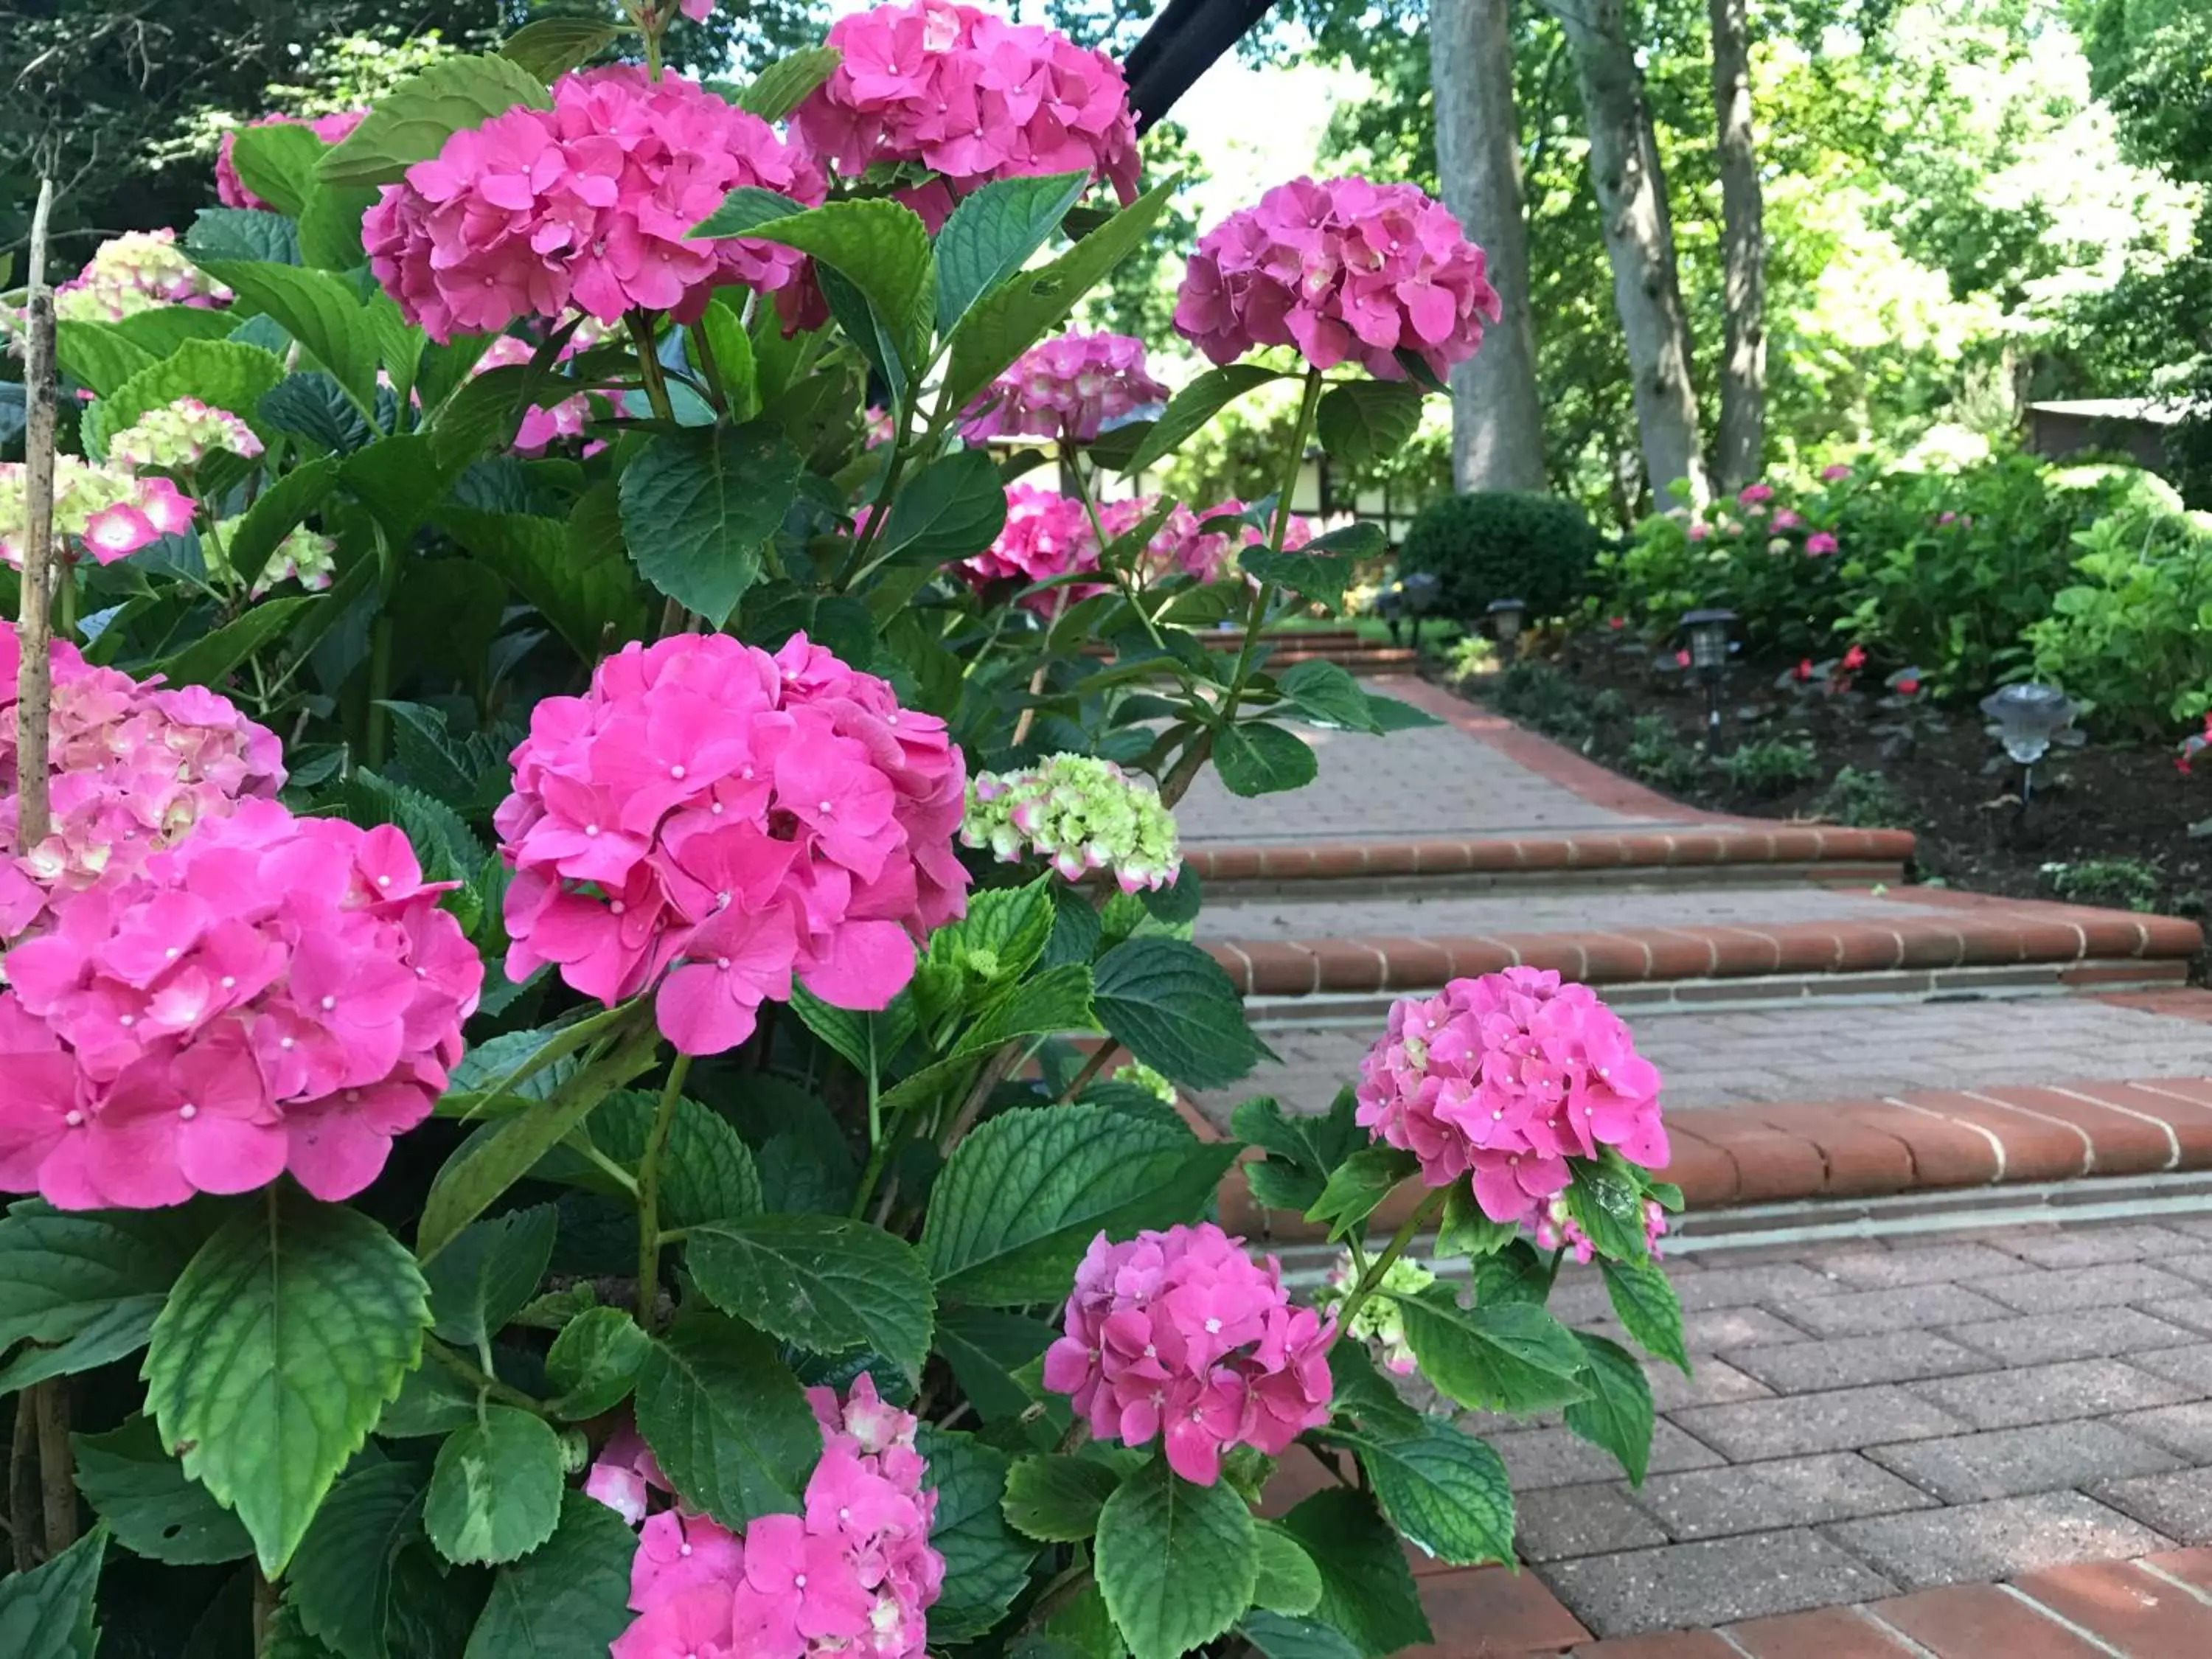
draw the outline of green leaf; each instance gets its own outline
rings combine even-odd
[[[1261,548],[1244,550],[1238,554],[1237,565],[1254,579],[1279,585],[1334,613],[1341,609],[1345,592],[1358,577],[1357,562],[1353,557],[1303,550],[1274,552]]]
[[[264,1573],[272,1577],[284,1569],[330,1486],[420,1358],[428,1319],[428,1289],[410,1255],[377,1224],[356,1210],[315,1202],[290,1187],[277,1186],[227,1224],[194,1255],[155,1323],[144,1369],[148,1407],[167,1444],[181,1449],[185,1471],[235,1512],[252,1537]]]
[[[1238,1630],[1266,1659],[1363,1659],[1359,1650],[1337,1629],[1314,1618],[1291,1618],[1257,1609],[1240,1621]]]
[[[198,1206],[184,1211],[57,1212],[40,1200],[21,1200],[0,1224],[0,1352],[25,1342],[0,1374],[0,1395],[52,1377],[73,1375],[127,1356],[145,1346],[168,1292],[208,1231],[208,1212]]]
[[[547,1541],[558,1524],[562,1495],[562,1463],[559,1439],[546,1422],[529,1412],[487,1404],[476,1422],[452,1434],[440,1448],[423,1508],[424,1529],[439,1553],[453,1563],[495,1565],[517,1560]]]
[[[1588,1358],[1583,1378],[1588,1397],[1569,1403],[1565,1413],[1565,1425],[1576,1435],[1612,1453],[1620,1462],[1632,1486],[1640,1486],[1647,1471],[1654,1429],[1654,1403],[1648,1381],[1634,1355],[1609,1340],[1584,1331],[1572,1334]]]
[[[1625,1164],[1608,1159],[1594,1162],[1577,1160],[1572,1182],[1563,1196],[1570,1214],[1588,1237],[1600,1255],[1612,1261],[1642,1261],[1648,1259],[1649,1247],[1644,1222],[1642,1185]]]
[[[152,1420],[135,1415],[118,1428],[101,1435],[72,1436],[76,1487],[124,1547],[142,1557],[171,1565],[210,1565],[242,1559],[252,1553],[252,1541],[239,1522],[204,1488],[187,1479],[179,1462],[168,1454]]]
[[[257,497],[225,541],[223,551],[239,583],[248,588],[260,577],[270,556],[295,529],[320,504],[337,480],[338,466],[335,459],[325,458],[305,462],[277,478]]]
[[[693,356],[698,358],[702,349],[710,351],[729,401],[728,418],[739,422],[750,420],[759,411],[758,371],[750,335],[737,312],[720,298],[713,298],[693,328]]]
[[[1542,1309],[1547,1303],[1552,1285],[1551,1271],[1528,1239],[1516,1228],[1514,1237],[1501,1248],[1474,1262],[1474,1303],[1486,1307],[1520,1303]]]
[[[337,1484],[313,1520],[289,1573],[289,1602],[305,1633],[345,1659],[403,1659],[386,1638],[399,1588],[397,1568],[402,1553],[418,1542],[428,1469],[416,1463],[395,1462],[365,1466]]]
[[[1008,1525],[1002,1510],[1009,1462],[1006,1455],[969,1435],[921,1426],[917,1444],[927,1464],[923,1482],[939,1496],[929,1543],[944,1557],[945,1571],[939,1601],[929,1610],[929,1635],[933,1643],[950,1646],[981,1635],[998,1624],[1016,1596],[1025,1588],[1038,1546],[1017,1535]]]
[[[323,600],[324,595],[314,594],[261,599],[233,622],[206,635],[172,655],[160,659],[154,666],[172,685],[194,684],[220,689],[240,665],[283,633],[302,611]]]
[[[231,135],[231,161],[243,185],[280,213],[297,218],[314,183],[314,170],[326,148],[309,126],[289,124],[242,126]]]
[[[1385,733],[1441,726],[1444,723],[1437,715],[1397,699],[1370,692],[1367,696],[1370,716],[1380,732]]]
[[[1050,878],[1042,878],[1020,887],[990,889],[970,894],[967,915],[933,932],[927,945],[930,963],[954,967],[992,984],[1000,984],[1017,980],[1042,958],[1055,923],[1055,885]],[[1082,908],[1095,917],[1087,902]]]
[[[1377,1371],[1366,1345],[1340,1340],[1331,1347],[1328,1357],[1333,1385],[1332,1424],[1340,1426],[1347,1425],[1372,1438],[1397,1439],[1418,1437],[1423,1431],[1424,1415],[1405,1402],[1395,1385]]]
[[[188,340],[215,340],[228,337],[239,325],[227,312],[178,305],[161,305],[104,325],[156,358],[166,358]]]
[[[766,1215],[693,1227],[685,1259],[702,1292],[720,1307],[778,1338],[816,1352],[831,1355],[864,1349],[883,1355],[916,1377],[929,1348],[934,1301],[928,1273],[910,1244],[866,1222],[818,1215]]]
[[[1335,383],[1322,398],[1316,414],[1316,433],[1322,448],[1332,458],[1354,469],[1365,468],[1390,457],[1412,438],[1420,423],[1424,394],[1420,388],[1408,382],[1361,380]]]
[[[362,220],[368,210],[374,205],[380,194],[375,189],[331,185],[317,181],[312,184],[296,226],[301,264],[323,270],[348,271],[365,264],[366,258],[362,238]],[[416,335],[418,346],[424,337]]]
[[[265,262],[280,264],[297,264],[301,256],[295,223],[282,215],[258,210],[206,207],[198,210],[182,241],[185,251],[191,257]],[[229,325],[235,328],[236,318],[229,318]]]
[[[1296,1537],[1275,1522],[1260,1522],[1255,1534],[1256,1576],[1252,1603],[1259,1607],[1292,1616],[1308,1614],[1318,1605],[1322,1594],[1322,1578],[1312,1556]]]
[[[936,240],[937,283],[936,313],[939,332],[949,336],[975,303],[1021,269],[1057,228],[1091,183],[1087,173],[1076,173],[1002,179],[988,183],[963,199],[944,223]]]
[[[1384,1146],[1372,1145],[1352,1153],[1330,1172],[1322,1194],[1306,1213],[1307,1221],[1328,1224],[1331,1242],[1359,1230],[1392,1190],[1416,1172],[1419,1164],[1413,1153]]]
[[[614,1511],[578,1491],[563,1493],[558,1528],[541,1549],[500,1570],[471,1634],[463,1659],[601,1659],[635,1620],[628,1607],[631,1566],[637,1547],[636,1536]]]
[[[865,1077],[878,1077],[913,1032],[915,1019],[910,998],[898,997],[884,1011],[854,1011],[833,1006],[795,983],[791,1006],[808,1029]]]
[[[498,514],[445,506],[437,520],[469,553],[496,571],[584,660],[589,663],[647,632],[647,613],[644,595],[623,548],[614,483],[610,483],[585,495],[569,522],[518,514]]]
[[[933,1334],[937,1352],[946,1360],[961,1390],[987,1425],[1021,1415],[1034,1403],[1035,1395],[1014,1376],[1039,1358],[1060,1334],[1052,1327],[1025,1315],[981,1308],[956,1305],[940,1310]]]
[[[1283,1517],[1283,1525],[1306,1547],[1321,1574],[1323,1590],[1314,1617],[1343,1635],[1364,1659],[1374,1659],[1433,1639],[1403,1547],[1368,1495],[1346,1487],[1333,1487],[1308,1497]]]
[[[1583,1398],[1585,1391],[1578,1378],[1586,1364],[1574,1335],[1543,1309],[1521,1304],[1461,1309],[1453,1286],[1439,1284],[1418,1297],[1394,1297],[1421,1373],[1444,1395],[1470,1409],[1527,1413],[1556,1407]]]
[[[661,1164],[659,1215],[664,1226],[677,1228],[761,1212],[764,1206],[763,1182],[754,1156],[728,1120],[686,1097],[678,1100]],[[610,1096],[590,1116],[584,1133],[605,1157],[635,1176],[641,1164],[659,1103],[658,1092],[624,1090]],[[586,1164],[577,1170],[577,1182],[624,1198],[629,1188],[591,1179],[605,1173]]]
[[[1128,475],[1152,469],[1214,419],[1223,409],[1253,389],[1287,377],[1282,371],[1253,364],[1236,363],[1203,372],[1176,393],[1127,461],[1115,470]]]
[[[1600,1267],[1612,1305],[1631,1337],[1656,1357],[1675,1366],[1686,1376],[1692,1368],[1686,1353],[1681,1308],[1676,1293],[1659,1263],[1648,1258],[1638,1262],[1604,1261]]]
[[[651,1340],[626,1310],[597,1306],[576,1314],[556,1334],[546,1355],[546,1382],[557,1392],[550,1407],[565,1419],[585,1420],[611,1410],[630,1394],[652,1350]]]
[[[1514,1561],[1514,1510],[1510,1482],[1502,1460],[1491,1446],[1437,1418],[1421,1416],[1418,1433],[1376,1435],[1332,1429],[1328,1432],[1355,1450],[1376,1500],[1396,1528],[1425,1553],[1456,1565]]]
[[[910,368],[918,363],[929,331],[934,290],[933,248],[927,228],[918,214],[899,203],[881,199],[847,199],[773,221],[751,233],[757,239],[797,248],[839,274],[864,297],[875,317],[888,331],[902,362]]]
[[[499,56],[514,62],[549,86],[563,75],[587,63],[627,32],[622,26],[587,18],[553,16],[532,21],[506,37],[498,48]]]
[[[1120,1475],[1102,1462],[1066,1455],[1040,1455],[1020,1459],[1008,1472],[1003,1507],[1007,1522],[1024,1534],[1047,1542],[1075,1543],[1091,1538],[1097,1530],[1100,1510],[1121,1484]]]
[[[339,383],[374,424],[377,404],[378,341],[368,315],[349,286],[334,273],[289,265],[201,258],[201,267],[236,292],[240,301],[270,315]]]
[[[550,1205],[542,1205],[474,1224],[461,1231],[426,1269],[435,1334],[446,1341],[470,1350],[488,1343],[534,1295],[551,1259],[557,1225],[556,1211]]]
[[[518,104],[550,110],[552,101],[536,74],[509,58],[489,56],[459,56],[441,59],[380,100],[359,127],[321,160],[317,173],[325,185],[366,186],[395,183],[410,166],[436,155],[454,131],[476,127]]]
[[[109,438],[133,424],[147,413],[188,396],[237,415],[250,423],[258,421],[258,403],[285,377],[282,360],[258,347],[229,340],[187,340],[167,356],[134,373],[114,393],[97,403],[102,434]]]
[[[1157,1457],[1121,1486],[1107,1501],[1098,1517],[1093,1568],[1110,1614],[1135,1659],[1174,1659],[1222,1634],[1252,1605],[1258,1577],[1256,1529],[1246,1502],[1224,1483],[1202,1487],[1183,1480]]]
[[[1182,1085],[1197,1088],[1223,1087],[1249,1073],[1267,1051],[1245,1019],[1242,1000],[1226,974],[1207,953],[1186,941],[1157,935],[1127,939],[1108,951],[1095,965],[1093,1006],[1102,1024],[1137,1059]]]
[[[1272,1097],[1256,1097],[1241,1103],[1232,1113],[1231,1131],[1235,1136],[1269,1154],[1265,1163],[1244,1165],[1243,1173],[1255,1198],[1267,1207],[1294,1211],[1302,1214],[1322,1196],[1329,1174],[1353,1152],[1370,1143],[1369,1133],[1357,1123],[1354,1091],[1341,1089],[1327,1115],[1288,1115]]]
[[[477,1389],[447,1365],[428,1362],[406,1375],[398,1394],[380,1415],[374,1431],[380,1437],[404,1439],[441,1436],[475,1419],[478,1400]]]
[[[987,385],[1040,338],[1056,329],[1069,316],[1081,298],[1146,241],[1181,180],[1170,178],[1046,264],[1018,272],[972,306],[950,336],[950,356],[945,379],[950,407],[964,408]]]
[[[821,1451],[821,1434],[799,1382],[766,1337],[738,1322],[702,1310],[686,1310],[666,1336],[656,1340],[638,1379],[635,1407],[637,1425],[678,1495],[735,1528],[761,1514],[799,1510],[806,1479]]]
[[[775,422],[760,421],[733,428],[701,428],[658,434],[624,469],[619,483],[623,535],[638,572],[656,589],[720,628],[759,574],[763,550],[780,527],[796,495],[801,461]]]
[[[933,463],[913,477],[895,498],[883,535],[871,550],[872,564],[897,559],[906,562],[937,564],[972,556],[993,544],[1006,523],[1006,492],[988,451],[963,450]]]
[[[94,1625],[94,1602],[107,1537],[105,1528],[95,1528],[62,1553],[32,1571],[0,1579],[0,1651],[12,1659],[94,1659],[99,1638]]]
[[[1463,1256],[1476,1262],[1507,1249],[1520,1235],[1516,1224],[1493,1221],[1481,1210],[1474,1195],[1470,1182],[1463,1179],[1455,1183],[1447,1194],[1438,1228],[1436,1253],[1438,1257]]]
[[[835,71],[842,57],[836,49],[824,46],[799,50],[769,65],[738,97],[737,106],[772,123],[783,120]]]
[[[747,235],[763,225],[805,211],[803,204],[775,191],[757,186],[741,186],[730,191],[716,212],[692,229],[694,237],[719,238]]]
[[[159,361],[155,353],[137,343],[106,322],[59,320],[55,324],[57,359],[62,369],[74,380],[102,398],[113,394],[134,374]]]
[[[1318,773],[1317,759],[1310,745],[1301,738],[1275,724],[1249,720],[1229,726],[1217,732],[1212,756],[1223,784],[1231,793],[1248,798],[1297,789],[1312,782]]]
[[[1380,727],[1372,713],[1368,696],[1347,671],[1337,664],[1316,659],[1294,664],[1276,678],[1281,695],[1299,710],[1327,726],[1358,732],[1379,732]]]
[[[1200,1143],[1184,1127],[1094,1106],[1012,1109],[986,1121],[959,1144],[938,1178],[923,1227],[920,1249],[945,1298],[993,1305],[1017,1305],[1059,1300],[1091,1239],[1102,1231],[1114,1237],[1196,1219],[1237,1150],[1233,1146]]]

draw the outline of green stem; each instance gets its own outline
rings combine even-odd
[[[640,1164],[637,1185],[640,1217],[640,1265],[638,1291],[638,1313],[641,1324],[649,1334],[656,1328],[660,1236],[659,1229],[659,1183],[660,1165],[691,1061],[691,1055],[678,1054],[672,1064]]]
[[[1358,1281],[1338,1309],[1338,1329],[1346,1329],[1361,1305],[1373,1294],[1389,1269],[1404,1253],[1418,1233],[1435,1217],[1443,1204],[1448,1189],[1439,1189],[1429,1194],[1394,1234],[1383,1250],[1363,1273]]]
[[[485,1368],[434,1338],[425,1338],[424,1353],[485,1398],[543,1417],[548,1415],[545,1404],[495,1377]]]
[[[1031,1608],[1025,1623],[1032,1628],[1040,1627],[1087,1587],[1093,1578],[1090,1567],[1069,1568],[1050,1583]]]
[[[538,1071],[586,1047],[606,1032],[627,1021],[641,1006],[639,999],[635,998],[565,1027],[547,1040],[477,1097],[489,1104],[514,1091]]]
[[[697,350],[700,367],[706,383],[708,397],[717,412],[726,417],[730,413],[730,404],[726,386],[720,365],[705,328],[695,324],[689,331],[688,337]]]
[[[1307,441],[1311,434],[1324,383],[1321,370],[1308,368],[1299,413],[1285,462],[1267,550],[1270,553],[1280,553],[1286,536],[1292,498]],[[1264,623],[1274,602],[1277,589],[1274,582],[1262,581],[1255,595],[1231,682],[1223,702],[1217,729],[1226,729],[1231,722],[1249,678]]]
[[[1074,1101],[1079,1097],[1084,1089],[1094,1080],[1119,1050],[1119,1045],[1110,1040],[1104,1040],[1092,1054],[1060,1099],[1063,1103]]]
[[[364,759],[371,769],[382,767],[388,749],[390,715],[386,702],[391,694],[395,624],[388,613],[380,616],[372,626],[368,694],[365,724]]]
[[[848,588],[868,572],[866,556],[870,548],[879,538],[887,521],[890,507],[908,460],[908,447],[902,436],[894,440],[893,449],[871,510],[868,523],[863,528],[846,561],[839,580],[840,589]]]
[[[1060,445],[1060,454],[1064,471],[1074,480],[1079,498],[1086,513],[1100,555],[1100,566],[1113,580],[1122,599],[1135,611],[1154,645],[1164,651],[1168,648],[1153,619],[1125,579],[1125,574],[1116,566],[1109,565],[1104,556],[1110,539],[1095,501],[1090,481],[1085,476],[1075,446],[1063,436]]]
[[[641,310],[631,310],[624,318],[637,353],[641,381],[654,414],[661,420],[673,423],[675,417],[663,368],[655,352],[653,331],[648,315]]]
[[[64,641],[72,639],[76,632],[77,604],[76,571],[73,562],[62,562],[54,568],[54,580],[58,616],[55,631]]]

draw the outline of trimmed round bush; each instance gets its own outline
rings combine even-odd
[[[1508,597],[1525,601],[1532,617],[1556,617],[1583,596],[1601,541],[1581,507],[1568,499],[1540,493],[1479,491],[1439,499],[1421,512],[1409,526],[1400,551],[1399,574],[1433,572],[1443,584],[1438,610],[1462,620],[1480,617],[1491,601]]]

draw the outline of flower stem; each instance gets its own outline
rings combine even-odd
[[[1103,1042],[1092,1054],[1069,1086],[1060,1097],[1062,1102],[1071,1102],[1079,1098],[1085,1087],[1094,1080],[1119,1050],[1119,1045],[1109,1039]]]
[[[1100,568],[1110,577],[1126,604],[1136,613],[1154,645],[1164,651],[1168,649],[1153,618],[1117,567],[1109,565],[1104,556],[1111,539],[1103,524],[1089,478],[1085,474],[1076,446],[1064,436],[1060,446],[1064,474],[1073,480],[1079,499],[1085,511],[1097,545]]]
[[[1285,462],[1267,550],[1279,554],[1287,533],[1291,499],[1325,382],[1321,370],[1308,368],[1299,412]],[[1231,724],[1248,680],[1263,625],[1276,598],[1277,584],[1263,580],[1255,592],[1232,678],[1224,700],[1216,729],[1225,730]]]
[[[650,1334],[656,1328],[660,1236],[659,1229],[659,1182],[661,1162],[692,1059],[689,1054],[678,1054],[673,1061],[641,1160],[638,1178],[640,1219],[640,1264],[638,1293],[638,1315],[641,1325]]]
[[[1338,1329],[1346,1329],[1361,1305],[1376,1291],[1386,1274],[1404,1253],[1416,1236],[1440,1211],[1449,1189],[1438,1189],[1430,1194],[1393,1235],[1382,1252],[1374,1259],[1338,1310]]]
[[[486,1368],[434,1338],[425,1338],[424,1354],[477,1392],[478,1395],[540,1417],[548,1415],[544,1403],[498,1379]]]
[[[675,416],[663,368],[656,353],[653,331],[648,314],[635,308],[625,314],[625,320],[637,352],[641,381],[653,412],[660,420],[674,423]]]

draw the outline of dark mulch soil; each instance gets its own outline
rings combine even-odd
[[[2172,750],[2100,745],[2055,750],[2036,769],[2032,805],[2022,813],[2018,769],[2005,762],[1977,709],[1921,708],[1908,717],[1875,705],[1884,689],[1875,681],[1836,697],[1776,690],[1774,667],[1734,666],[1723,691],[1722,755],[1760,744],[1810,744],[1810,779],[1759,789],[1733,780],[1699,752],[1706,720],[1704,689],[1686,674],[1661,670],[1644,647],[1585,635],[1554,644],[1539,659],[1554,675],[1478,675],[1461,690],[1646,786],[1701,808],[1752,815],[1911,829],[1918,838],[1914,878],[1982,891],[2201,915],[2212,898],[2212,839],[2192,838],[2190,826],[2212,817],[2212,757],[2191,777],[2176,771]],[[1834,782],[1844,768],[1870,781]]]

